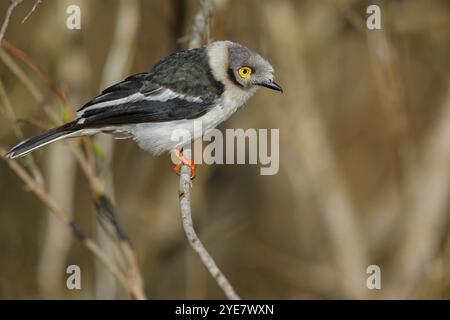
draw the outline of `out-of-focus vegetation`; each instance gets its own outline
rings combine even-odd
[[[217,0],[210,33],[212,40],[227,39],[241,43],[266,57],[275,67],[277,80],[284,88],[284,95],[262,90],[221,128],[280,128],[280,172],[273,176],[261,176],[256,165],[202,165],[194,182],[192,202],[195,222],[199,235],[240,295],[245,298],[297,299],[302,298],[450,298],[450,220],[450,4],[447,0],[335,1]],[[188,245],[181,227],[177,189],[178,177],[172,173],[169,156],[154,157],[142,151],[131,140],[118,140],[112,158],[101,160],[105,171],[111,171],[118,216],[136,251],[148,298],[223,298],[222,294]],[[0,299],[47,298],[80,299],[125,297],[122,289],[111,280],[65,226],[52,219],[44,206],[23,184],[4,161],[0,161]],[[119,0],[44,0],[24,24],[20,23],[35,1],[26,1],[14,11],[5,39],[28,54],[68,94],[73,105],[80,106],[101,91],[102,76],[121,8]],[[146,70],[155,62],[175,50],[184,47],[198,6],[196,1],[171,0],[163,1],[139,1],[139,25],[124,76]],[[74,213],[74,220],[95,239],[97,231],[95,213],[85,179],[67,149],[59,150],[56,160],[50,155],[62,142],[36,152],[35,159],[47,175],[46,182],[68,210]],[[19,62],[44,95],[44,102],[39,106],[22,84],[0,60],[0,78],[26,136],[30,136],[51,125],[43,110],[43,104],[49,104],[62,117],[64,112],[59,101],[45,83],[23,63]],[[0,145],[13,147],[18,141],[0,103]],[[82,290],[66,290],[66,267],[71,264],[80,265],[82,272]],[[381,6],[382,30],[366,29],[366,7],[373,2]],[[66,29],[67,5],[80,5],[82,17],[81,31]],[[380,265],[382,290],[368,290],[366,268],[370,265]],[[0,15],[2,19],[10,2],[1,0]],[[58,240],[48,242],[48,231]]]

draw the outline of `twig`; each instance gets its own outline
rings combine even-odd
[[[94,201],[97,209],[100,226],[104,218],[114,230],[112,230],[117,237],[119,244],[119,248],[127,264],[128,278],[129,286],[133,288],[133,293],[137,300],[145,300],[146,298],[143,288],[143,281],[137,259],[135,252],[128,237],[121,227],[117,219],[114,207],[109,198],[104,194],[96,195]],[[107,226],[105,225],[103,230],[108,231]],[[111,234],[109,234],[109,235],[111,239]]]
[[[206,32],[207,38],[209,38],[209,30],[208,26],[210,19],[211,14],[214,8],[212,2],[208,0],[200,0],[200,8],[195,16],[194,21],[192,26],[192,30],[191,39],[189,43],[189,49],[200,47],[202,44]]]
[[[76,237],[99,259],[118,280],[121,284],[131,295],[137,299],[145,299],[145,295],[142,289],[142,279],[140,275],[139,269],[136,269],[137,261],[133,260],[134,262],[128,270],[128,275],[124,274],[113,260],[109,258],[95,242],[84,234],[71,220],[68,213],[63,210],[54,200],[50,195],[46,189],[35,181],[17,161],[13,160],[7,160],[8,164],[13,171],[18,175],[27,186],[64,224],[70,227]],[[122,245],[122,249],[125,250],[125,255],[128,261],[135,259],[134,252],[131,247]],[[0,147],[0,154],[3,156],[6,152],[5,148]]]
[[[43,108],[47,115],[51,120],[53,124],[60,124],[60,119],[57,114],[49,105],[45,103],[45,97],[34,83],[30,78],[28,74],[9,56],[3,48],[6,42],[4,41],[0,50],[0,58],[14,75],[20,80],[31,95],[38,104],[44,104]]]
[[[22,23],[22,24],[26,22],[26,21],[36,9],[38,5],[42,3],[42,0],[36,0],[32,8],[29,12],[23,19],[21,23]]]
[[[6,13],[4,21],[0,30],[0,45],[3,39],[10,20],[12,14],[14,10],[19,4],[23,2],[23,0],[11,0],[10,3],[10,5],[7,10]]]
[[[119,247],[128,264],[127,277],[127,284],[125,288],[131,295],[137,299],[145,299],[145,295],[143,289],[143,281],[134,251],[129,243],[125,244],[119,242]],[[104,184],[95,173],[95,170],[82,151],[82,150],[76,142],[69,141],[70,150],[74,155],[87,179],[92,193],[96,199],[104,194]],[[10,54],[26,63],[48,86],[51,91],[57,96],[64,105],[71,105],[65,93],[55,85],[43,69],[33,61],[27,54],[4,41],[3,46]],[[0,49],[0,57],[14,74],[22,81],[35,100],[39,103],[43,103],[44,96],[26,74],[4,51]],[[61,121],[56,113],[52,108],[46,107],[44,109],[48,117],[56,124],[60,124]],[[100,252],[107,257],[107,255],[102,251]],[[124,283],[119,279],[122,285]]]
[[[14,110],[8,97],[6,89],[3,84],[1,80],[0,81],[0,102],[3,104],[5,112],[7,118],[10,122],[12,126],[14,133],[16,137],[22,140],[24,139],[24,135],[20,127],[17,123],[17,119]]]
[[[85,236],[83,232],[69,219],[69,215],[52,199],[46,189],[35,181],[17,161],[13,160],[7,160],[7,162],[10,167],[22,180],[33,193],[66,225],[71,228],[75,235],[99,260],[103,262],[108,269],[114,274],[124,287],[130,290],[127,278],[114,262],[110,258],[105,255],[95,242]],[[2,157],[6,152],[5,148],[0,147],[0,153]]]
[[[0,45],[5,51],[18,60],[22,61],[30,67],[36,74],[49,88],[61,101],[64,105],[72,107],[66,93],[53,82],[43,68],[35,62],[33,60],[27,53],[20,49],[16,47],[7,41],[6,40]],[[70,109],[73,110],[73,108]]]
[[[52,82],[45,72],[24,53],[7,42],[8,41],[4,41],[2,47],[7,50],[9,54],[22,61],[32,69],[48,85],[50,90],[58,97],[63,104],[70,104],[64,93],[55,85]],[[44,96],[28,75],[4,50],[0,49],[0,58],[14,75],[22,82],[24,86],[38,104],[44,103]],[[83,171],[95,193],[100,193],[103,187],[101,182],[95,174],[93,167],[85,157],[81,149],[76,147],[76,143],[69,142],[71,152],[75,155]],[[45,103],[44,110],[47,116],[54,125],[61,125],[61,120],[57,113],[49,106]],[[23,53],[18,55],[16,53]]]
[[[23,139],[24,137],[23,133],[17,121],[16,115],[9,99],[5,87],[0,79],[0,101],[4,106],[6,115],[12,126],[15,134],[19,139]],[[26,162],[29,169],[32,172],[35,179],[39,184],[44,184],[44,179],[41,171],[38,167],[33,157],[27,157]]]
[[[228,280],[221,271],[198,237],[193,226],[190,202],[191,170],[188,166],[182,166],[180,173],[180,177],[179,192],[181,215],[184,231],[192,248],[196,251],[205,266],[209,272],[223,291],[227,298],[231,300],[240,300],[240,298],[231,285]],[[193,22],[191,39],[189,43],[189,49],[200,47],[202,44],[205,33],[209,34],[209,27],[208,22],[213,6],[209,0],[200,0],[200,7]]]
[[[181,215],[184,230],[191,246],[197,253],[200,257],[203,263],[224,293],[229,300],[240,300],[240,298],[231,285],[228,280],[220,270],[198,237],[193,226],[190,199],[191,175],[191,169],[187,166],[183,166],[181,170],[180,177],[179,192]]]

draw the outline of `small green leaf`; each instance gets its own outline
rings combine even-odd
[[[66,107],[64,107],[62,111],[62,115],[61,116],[63,123],[67,123],[67,122],[71,121],[71,115],[68,108]]]
[[[97,159],[104,160],[106,158],[105,153],[103,149],[99,144],[94,141],[92,143],[92,148],[94,152],[94,154]]]

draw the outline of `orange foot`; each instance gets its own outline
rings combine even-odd
[[[196,176],[196,164],[191,160],[187,158],[183,155],[183,153],[176,149],[172,150],[172,151],[175,155],[180,161],[180,163],[173,166],[173,171],[178,175],[180,175],[180,171],[183,165],[186,165],[190,167],[191,171],[191,180],[193,180]]]

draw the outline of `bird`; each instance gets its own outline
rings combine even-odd
[[[202,47],[174,52],[153,65],[149,71],[135,74],[105,89],[97,96],[82,106],[76,113],[76,119],[26,140],[13,147],[6,155],[9,160],[24,156],[37,149],[61,139],[94,135],[98,133],[110,133],[116,138],[133,138],[141,148],[155,155],[159,155],[165,152],[173,152],[181,162],[173,167],[177,174],[183,165],[187,165],[191,168],[192,178],[195,177],[196,164],[182,154],[183,147],[200,137],[198,133],[194,133],[194,121],[201,121],[202,129],[201,135],[219,125],[247,103],[259,88],[263,87],[283,92],[282,87],[274,81],[274,68],[266,59],[242,45],[231,41],[215,41]],[[187,130],[192,136],[181,141],[172,139],[172,132],[178,129]]]

